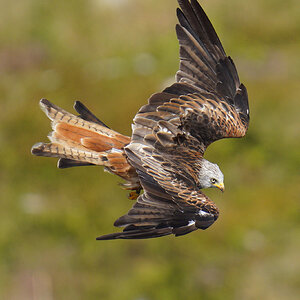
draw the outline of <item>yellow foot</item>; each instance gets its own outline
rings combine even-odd
[[[130,192],[128,196],[128,199],[132,200],[136,200],[138,197],[140,193],[135,190],[131,192]]]

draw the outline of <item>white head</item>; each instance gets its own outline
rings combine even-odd
[[[220,189],[222,191],[224,191],[224,176],[221,171],[217,164],[212,163],[204,159],[203,158],[201,168],[199,174],[199,186],[201,189],[204,188],[212,188],[212,187]]]

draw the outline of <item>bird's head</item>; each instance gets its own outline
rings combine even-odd
[[[201,168],[199,174],[199,187],[202,188],[219,188],[223,193],[225,189],[224,182],[224,176],[220,169],[218,165],[210,162],[204,159],[203,158]]]

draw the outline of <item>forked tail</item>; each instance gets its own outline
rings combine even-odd
[[[32,154],[39,156],[51,157],[55,157],[59,158],[58,165],[59,168],[66,168],[75,166],[98,165],[104,166],[107,170],[121,177],[128,182],[124,185],[129,189],[140,189],[138,177],[134,169],[128,162],[123,148],[130,143],[130,138],[110,129],[96,117],[80,102],[76,101],[74,107],[80,115],[76,116],[56,106],[46,99],[41,99],[40,104],[41,108],[51,121],[53,131],[47,136],[52,143],[38,143],[33,146],[31,150]]]

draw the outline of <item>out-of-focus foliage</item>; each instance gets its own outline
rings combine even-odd
[[[241,140],[226,140],[215,143],[208,149],[207,158],[220,164],[226,179],[226,191],[223,195],[217,191],[207,191],[221,209],[220,219],[207,231],[198,231],[180,238],[169,237],[142,241],[95,241],[96,236],[114,231],[113,221],[132,206],[126,193],[117,186],[119,180],[95,167],[64,170],[57,170],[55,160],[33,157],[30,153],[31,145],[39,141],[46,141],[46,134],[50,131],[49,122],[38,107],[38,100],[43,97],[70,111],[74,100],[81,100],[105,122],[118,131],[130,135],[130,124],[135,113],[151,94],[171,83],[178,66],[178,47],[174,29],[176,0],[87,0],[59,1],[24,0],[20,1],[0,1],[0,181],[0,299],[7,299],[215,299],[299,299],[300,287],[299,171],[300,157],[299,149],[300,5],[299,0],[227,0],[200,1],[213,22],[227,52],[234,58],[242,81],[248,87],[251,109],[251,123],[247,137]]]

